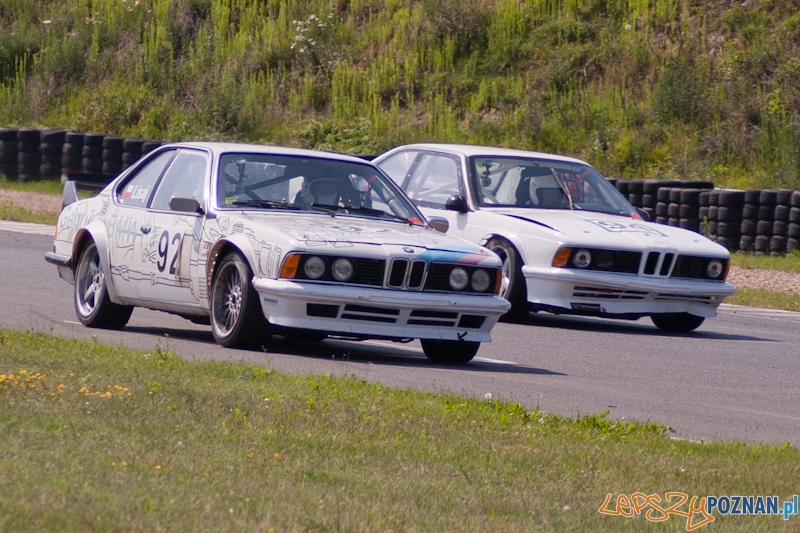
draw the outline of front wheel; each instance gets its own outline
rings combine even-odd
[[[126,325],[133,311],[133,307],[116,304],[111,301],[108,295],[107,284],[100,260],[98,248],[94,242],[90,242],[82,251],[75,273],[74,298],[74,305],[77,317],[82,324],[89,327],[107,329],[121,329]]]
[[[656,327],[663,331],[679,333],[687,333],[695,330],[704,322],[705,318],[687,313],[664,313],[650,316],[652,321]]]
[[[498,255],[502,261],[502,281],[499,295],[511,303],[511,309],[501,318],[520,318],[528,314],[529,310],[525,280],[522,273],[522,261],[517,251],[511,243],[502,238],[494,238],[487,243],[486,247]]]
[[[480,346],[480,342],[435,340],[427,339],[421,339],[422,348],[427,358],[432,362],[444,364],[464,364],[472,360],[476,354]]]
[[[220,263],[216,271],[212,285],[211,304],[211,321],[212,333],[216,342],[224,347],[258,347],[261,341],[269,339],[268,327],[261,311],[257,293],[251,283],[253,271],[239,253],[229,253]]]

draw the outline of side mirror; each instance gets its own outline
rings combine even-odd
[[[460,213],[465,213],[471,211],[464,197],[460,195],[453,195],[447,199],[445,205],[445,209],[448,210],[456,211]]]
[[[642,220],[647,221],[651,221],[651,219],[648,213],[643,208],[639,208],[637,207],[636,209],[637,213],[641,216]]]
[[[430,226],[435,230],[441,233],[446,233],[449,229],[449,222],[446,218],[442,217],[435,216],[426,217]]]
[[[204,214],[204,211],[196,198],[188,197],[172,197],[169,202],[170,209],[174,211],[187,212],[197,214]]]

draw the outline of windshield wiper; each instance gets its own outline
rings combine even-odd
[[[302,210],[301,206],[283,201],[277,201],[266,199],[259,200],[235,201],[231,205],[240,206],[244,206],[291,210]]]
[[[377,209],[362,206],[345,205],[338,208],[350,212],[360,213],[380,217],[387,217],[395,219],[413,226],[413,222],[409,218],[400,216],[392,213]]]

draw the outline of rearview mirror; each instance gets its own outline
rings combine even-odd
[[[170,209],[174,211],[186,212],[204,215],[204,211],[196,198],[190,197],[172,197],[169,202]]]
[[[435,230],[441,233],[446,233],[449,229],[449,222],[446,218],[442,217],[435,216],[431,216],[427,218],[427,219],[431,227]]]
[[[470,211],[469,207],[464,197],[460,195],[453,195],[448,198],[445,204],[445,209],[448,210],[456,211],[460,213],[465,213]]]

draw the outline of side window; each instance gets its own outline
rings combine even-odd
[[[164,170],[166,166],[175,154],[176,150],[169,150],[159,155],[140,169],[132,178],[127,180],[122,184],[118,188],[116,193],[118,201],[125,206],[136,207],[146,207],[151,196],[154,186]]]
[[[380,164],[380,168],[389,175],[392,180],[399,186],[402,187],[411,166],[417,157],[418,151],[405,150],[399,153],[395,154],[384,161]]]
[[[151,209],[162,210],[169,210],[169,202],[174,197],[187,197],[197,199],[202,205],[204,198],[204,188],[207,165],[207,158],[203,153],[189,150],[180,150],[170,165],[159,185],[151,205]]]
[[[409,197],[418,205],[426,207],[444,208],[448,198],[453,195],[462,194],[459,183],[461,175],[458,159],[451,156],[436,154],[424,154],[416,167],[406,188]]]

